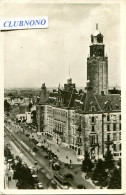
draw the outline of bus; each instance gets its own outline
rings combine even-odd
[[[64,177],[60,175],[56,174],[54,174],[54,179],[57,184],[57,188],[62,189],[68,189],[68,184]]]

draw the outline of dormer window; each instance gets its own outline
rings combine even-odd
[[[95,106],[91,106],[91,111],[94,112],[95,112]]]
[[[120,108],[119,107],[118,103],[117,105],[116,103],[116,109]]]

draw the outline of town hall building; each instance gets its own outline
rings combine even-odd
[[[96,30],[91,36],[90,55],[87,59],[87,81],[86,85],[85,90],[81,90],[77,91],[75,83],[73,83],[71,78],[68,79],[66,84],[64,84],[64,88],[62,90],[60,87],[52,92],[48,92],[46,88],[45,84],[42,84],[40,98],[39,102],[36,108],[38,131],[43,132],[43,134],[47,136],[47,139],[53,139],[56,144],[60,144],[64,143],[71,149],[76,151],[76,155],[84,155],[86,150],[88,151],[92,160],[96,160],[104,157],[105,153],[110,150],[114,156],[115,160],[121,158],[121,94],[110,94],[108,87],[108,58],[105,54],[105,46],[103,42],[103,36],[98,29],[98,25],[96,25]]]

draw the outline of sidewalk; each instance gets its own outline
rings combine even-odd
[[[36,140],[44,146],[49,149],[55,154],[57,155],[59,160],[64,163],[73,164],[82,164],[82,160],[78,160],[76,155],[76,151],[73,150],[62,144],[61,145],[57,145],[57,143],[53,140],[49,139],[48,140],[46,135],[42,135],[42,133],[41,132],[37,133],[32,133],[34,132],[30,133],[30,137],[29,137],[30,139],[34,138]],[[21,131],[21,128],[18,124],[18,129],[17,129],[17,125],[15,125],[15,127],[18,131]],[[14,124],[12,124],[13,125],[14,127]]]
[[[64,163],[67,163],[73,165],[71,166],[67,166],[66,168],[65,164],[62,164],[61,167],[61,174],[70,173],[74,175],[74,178],[76,178],[77,184],[81,184],[85,186],[86,186],[87,189],[93,189],[94,187],[95,186],[91,184],[87,181],[86,181],[84,177],[82,177],[82,173],[81,168],[82,161],[80,161],[78,162],[75,151],[67,147],[67,145],[62,146],[64,145],[63,144],[59,146],[56,144],[54,140],[46,139],[48,138],[44,135],[38,135],[35,133],[31,133],[29,138],[33,138],[37,140],[39,142],[43,144],[41,145],[44,145],[55,154],[57,155],[59,160]],[[70,163],[70,159],[72,162]],[[45,154],[47,154],[46,152]],[[46,172],[46,169],[45,170]]]
[[[4,177],[5,183],[5,189],[17,189],[16,185],[17,181],[18,180],[14,180],[13,177],[13,170],[12,169],[8,169],[8,165],[6,165],[5,172],[5,177],[4,175],[5,179]]]
[[[40,143],[49,149],[55,154],[57,155],[59,160],[62,162],[70,164],[82,164],[82,163],[81,159],[79,162],[76,155],[76,152],[73,150],[69,148],[68,147],[68,146],[59,145],[58,146],[54,140],[46,139],[48,138],[44,135],[37,135],[36,133],[32,133],[30,136],[30,138],[33,138],[34,136],[34,140],[35,139]]]

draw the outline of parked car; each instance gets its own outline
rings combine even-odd
[[[56,189],[57,189],[57,183],[53,180],[51,180],[50,185],[51,188]]]
[[[85,186],[81,185],[83,184],[78,184],[80,185],[77,185],[77,189],[86,189]]]
[[[73,180],[74,178],[74,176],[70,173],[66,173],[65,176],[66,179]]]
[[[60,166],[58,163],[53,163],[52,165],[52,169],[58,171],[59,171],[61,167]]]
[[[50,156],[49,155],[45,155],[44,158],[46,159],[50,159]]]
[[[26,133],[26,137],[29,137],[31,135],[28,133]]]
[[[38,163],[36,159],[34,162],[34,165],[37,165]]]
[[[34,174],[32,176],[34,180],[34,184],[35,182],[37,185],[38,181],[38,176]]]
[[[41,184],[43,183],[38,183],[37,185],[37,189],[44,189],[43,185]]]
[[[85,175],[85,179],[89,179],[88,175]]]
[[[37,152],[38,150],[35,146],[33,149],[33,152]]]

